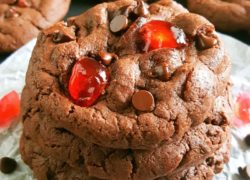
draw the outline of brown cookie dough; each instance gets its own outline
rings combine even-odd
[[[66,162],[74,168],[79,169],[84,165],[89,175],[97,178],[106,179],[116,179],[117,177],[127,179],[155,179],[159,177],[172,175],[194,166],[198,165],[222,147],[224,143],[228,138],[229,128],[227,124],[215,125],[202,123],[185,134],[182,140],[171,144],[163,144],[155,149],[149,150],[122,150],[100,147],[101,146],[86,143],[82,140],[63,128],[58,127],[57,123],[53,122],[41,112],[35,112],[32,116],[27,118],[24,122],[24,131],[23,136],[28,139],[41,148],[43,153],[52,157],[57,160]],[[213,122],[219,122],[215,118]]]
[[[0,53],[12,52],[33,38],[37,36],[40,30],[47,28],[56,22],[57,22],[63,18],[67,12],[70,4],[70,0],[1,0],[0,5]]]
[[[223,114],[224,122],[228,123],[230,108],[228,101],[230,63],[219,39],[215,34],[214,26],[201,16],[189,13],[182,6],[171,0],[164,0],[148,5],[148,16],[134,13],[132,17],[128,16],[129,20],[127,29],[114,34],[110,29],[110,23],[114,17],[123,13],[130,14],[128,8],[136,9],[138,1],[128,0],[109,3],[104,3],[96,6],[78,17],[70,18],[67,23],[59,23],[41,33],[39,37],[31,59],[26,79],[26,87],[30,90],[22,94],[22,112],[26,114],[36,109],[44,113],[44,116],[49,117],[61,127],[80,137],[87,142],[97,144],[105,147],[125,149],[150,149],[164,143],[169,143],[179,140],[191,127],[195,127],[211,117],[215,113],[213,107],[216,99],[223,97],[225,106],[218,114]],[[81,107],[75,104],[70,100],[68,92],[68,82],[72,67],[80,57],[90,57],[98,59],[99,53],[104,51],[116,54],[116,59],[106,67],[110,73],[110,81],[105,93],[91,107]],[[159,19],[167,21],[182,29],[191,40],[189,45],[178,49],[164,48],[144,53],[138,46],[137,36],[138,30],[141,26],[152,19]],[[146,90],[153,96],[152,105],[145,111],[138,110],[132,104],[132,96],[140,90]],[[168,64],[167,75],[157,74],[159,66]],[[29,97],[33,98],[32,105],[28,109],[25,100]],[[61,38],[57,39],[59,33]]]
[[[246,0],[189,0],[188,3],[188,7],[191,12],[197,13],[202,15],[212,22],[219,30],[221,30],[229,32],[242,31],[242,30],[250,32],[250,23],[249,19],[250,15],[250,1]]]
[[[71,167],[63,161],[59,161],[54,159],[50,156],[46,156],[39,147],[40,146],[34,146],[34,144],[28,139],[23,138],[25,137],[21,137],[20,144],[20,151],[22,155],[23,161],[27,164],[32,168],[34,175],[35,176],[37,180],[58,180],[56,179],[65,180],[77,179],[84,180],[91,180],[86,175],[83,167],[80,169],[75,169]]]
[[[201,164],[200,165],[191,167],[180,172],[175,173],[170,176],[157,179],[158,180],[183,180],[181,179],[190,180],[212,180],[214,175],[221,172],[224,165],[224,164],[229,162],[230,152],[230,137],[228,137],[228,139],[219,150],[215,152],[212,156],[208,158]]]
[[[231,106],[230,97],[230,71],[231,65],[212,24],[201,16],[190,13],[180,5],[171,0],[163,0],[147,4],[141,1],[129,0],[124,0],[100,4],[79,16],[68,19],[67,23],[61,22],[41,32],[33,52],[26,78],[26,84],[22,94],[22,119],[24,126],[20,150],[24,161],[33,169],[35,176],[39,179],[64,179],[153,180],[158,178],[165,179],[212,179],[213,175],[221,171],[224,163],[228,161]],[[165,42],[164,38],[174,38],[176,45],[163,48],[158,44],[152,49],[151,44],[145,41],[146,36],[141,36],[142,31],[158,29],[158,25],[162,31],[156,31],[157,39],[156,43]],[[94,96],[84,96],[95,92],[94,103],[90,102]],[[72,81],[79,81],[74,87]],[[155,22],[157,26],[150,26]],[[76,96],[72,97],[72,90]],[[86,100],[87,103],[78,104]]]
[[[76,161],[74,164],[78,163],[77,168],[73,165],[53,157],[53,155],[49,155],[44,152],[39,145],[38,145],[28,137],[26,137],[23,135],[21,139],[21,146],[20,148],[22,156],[25,162],[33,169],[35,177],[39,180],[44,180],[48,179],[52,180],[57,179],[65,180],[70,179],[82,179],[80,180],[89,179],[99,179],[91,175],[88,170],[89,168],[84,165],[85,159],[82,158],[80,161]],[[172,174],[171,175],[157,178],[157,180],[179,180],[183,179],[192,180],[212,180],[213,175],[219,171],[215,170],[219,168],[225,163],[228,162],[229,152],[229,148],[224,148],[229,145],[226,143],[224,147],[221,148],[203,162],[200,164],[188,168]],[[127,178],[122,174],[127,170],[124,166],[122,171],[117,172],[119,175],[115,178],[100,178],[103,179],[117,179],[118,176],[120,180],[124,179],[138,179],[135,177]],[[102,161],[102,165],[94,164],[91,166],[96,166],[96,173],[94,174],[100,173],[99,169],[106,163]],[[109,156],[112,160],[113,153],[111,152],[105,156]],[[101,158],[101,156],[97,156],[93,158],[95,159]],[[112,165],[118,165],[114,160]],[[123,160],[126,161],[126,157],[122,156]],[[54,148],[55,150],[58,148],[55,144]],[[149,179],[151,178],[145,177],[145,180]],[[103,173],[98,175],[103,176]],[[94,151],[95,148],[90,150]],[[66,156],[66,154],[63,155]]]

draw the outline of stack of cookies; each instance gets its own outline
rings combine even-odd
[[[55,179],[67,179],[145,180],[164,179],[173,180],[178,179],[203,180],[212,179],[215,174],[222,171],[224,163],[228,162],[230,146],[230,134],[229,119],[231,114],[230,87],[230,62],[216,33],[213,25],[203,17],[190,13],[180,5],[171,0],[162,0],[149,4],[142,1],[128,0],[122,0],[113,2],[100,4],[81,15],[69,19],[41,32],[31,58],[26,78],[26,84],[22,94],[22,117],[24,128],[20,144],[20,149],[23,159],[30,167],[38,180]]]

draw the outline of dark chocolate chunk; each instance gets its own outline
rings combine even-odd
[[[244,168],[240,167],[238,168],[239,174],[240,174],[242,178],[249,180],[250,178],[250,165],[245,166]]]
[[[17,162],[13,159],[8,157],[3,157],[2,159],[1,157],[0,164],[0,168],[1,172],[5,174],[9,174],[13,172],[13,170],[14,172],[17,166]]]
[[[248,134],[245,138],[244,140],[246,144],[246,145],[250,147],[250,134]]]

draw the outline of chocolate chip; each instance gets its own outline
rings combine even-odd
[[[114,17],[110,23],[110,30],[115,33],[120,31],[126,29],[128,25],[128,18],[124,15],[118,15]]]
[[[139,0],[137,0],[137,6],[134,11],[136,15],[137,14],[138,16],[147,17],[149,14],[148,8],[147,5],[143,2],[145,1]]]
[[[247,165],[247,166],[243,168],[241,167],[238,168],[239,174],[240,174],[242,178],[246,179],[250,179],[250,165]]]
[[[138,110],[143,111],[152,111],[154,108],[155,104],[153,95],[148,91],[144,90],[139,90],[138,92],[134,93],[134,94],[132,98],[132,103],[134,107]]]
[[[246,144],[246,145],[250,147],[250,134],[248,134],[245,138],[244,140]]]
[[[16,161],[14,159],[7,157],[3,157],[2,159],[1,157],[0,164],[0,169],[2,173],[9,174],[11,173],[16,169],[17,165]]]
[[[15,8],[9,8],[5,13],[5,18],[12,18],[20,16],[19,15],[19,14],[16,10]]]
[[[108,65],[113,61],[111,60],[118,59],[117,55],[113,53],[109,53],[104,51],[100,51],[98,55],[101,60],[103,64]]]

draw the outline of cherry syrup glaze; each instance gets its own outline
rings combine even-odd
[[[88,57],[84,57],[84,58],[79,59],[75,64],[72,70],[71,76],[69,81],[69,85],[68,87],[69,93],[74,103],[80,106],[84,107],[88,107],[94,104],[95,102],[99,97],[104,92],[109,80],[110,76],[108,71],[106,67],[94,59]]]
[[[250,90],[242,93],[241,93],[237,96],[236,103],[234,108],[235,114],[237,118],[235,118],[234,123],[234,124],[238,126],[242,126],[242,125],[250,123]]]
[[[4,96],[0,101],[0,128],[4,128],[10,125],[13,120],[19,116],[20,112],[20,99],[18,93],[14,91],[12,91]]]
[[[145,24],[140,28],[139,33],[140,38],[143,42],[143,46],[142,50],[146,52],[161,48],[180,48],[188,45],[185,34],[182,30],[177,27],[174,26],[170,23],[165,21],[157,20],[153,20]]]

